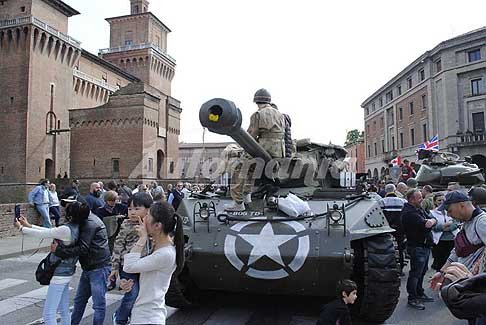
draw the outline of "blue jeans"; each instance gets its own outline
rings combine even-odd
[[[120,279],[127,279],[127,280],[131,279],[134,283],[130,292],[125,293],[122,299],[119,307],[116,311],[116,322],[119,324],[124,325],[128,323],[128,319],[131,315],[131,312],[139,292],[139,274],[133,274],[127,273],[120,269]]]
[[[45,325],[57,325],[57,311],[59,310],[61,317],[61,325],[70,325],[71,321],[69,309],[69,282],[65,284],[50,284],[48,288],[47,297],[44,306],[43,313],[43,317]]]
[[[52,206],[49,208],[49,212],[54,216],[56,228],[57,226],[58,228],[61,217],[60,207],[58,206]]]
[[[74,305],[71,320],[71,325],[78,325],[82,319],[88,299],[92,296],[94,314],[93,317],[93,325],[102,325],[104,321],[106,309],[106,304],[105,295],[107,290],[106,285],[111,268],[108,266],[89,271],[84,271],[82,272],[74,300]]]
[[[414,300],[418,298],[424,294],[423,283],[423,279],[428,268],[428,262],[431,249],[427,247],[416,247],[410,246],[406,248],[410,257],[410,269],[407,284],[408,300]]]
[[[45,203],[47,204],[37,204],[35,205],[36,209],[41,216],[42,218],[42,227],[48,228],[52,228],[51,227],[49,212],[49,204]]]

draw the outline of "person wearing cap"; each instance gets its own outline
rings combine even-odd
[[[409,189],[416,188],[417,188],[418,184],[418,181],[414,178],[409,178],[406,180],[406,184]]]
[[[425,310],[424,302],[430,302],[434,300],[426,295],[423,288],[423,279],[427,270],[429,257],[433,241],[431,233],[431,228],[436,224],[437,220],[432,218],[421,208],[422,195],[419,189],[411,189],[407,194],[407,201],[404,205],[401,216],[403,226],[407,241],[407,248],[410,258],[410,269],[406,287],[408,294],[408,306],[418,310]]]
[[[407,201],[403,199],[398,197],[396,193],[395,194],[396,189],[394,184],[386,184],[384,188],[385,194],[384,198],[380,200],[380,205],[387,220],[391,228],[395,229],[395,232],[393,234],[397,242],[399,254],[400,275],[403,275],[403,269],[405,265],[404,256],[404,251],[405,247],[404,242],[405,237],[402,224],[401,217],[401,212],[404,206]]]
[[[484,249],[486,241],[486,212],[479,208],[474,206],[469,197],[461,191],[451,191],[446,194],[445,199],[439,210],[447,211],[447,214],[456,220],[463,223],[461,230],[457,235],[455,241],[455,245],[450,254],[446,262],[439,272],[435,273],[431,280],[431,287],[438,290],[444,281],[444,275],[446,270],[454,261],[465,265],[472,274],[476,274],[480,272],[481,263],[484,263]]]
[[[249,127],[248,132],[272,158],[281,158],[285,157],[285,144],[284,139],[286,122],[284,117],[278,110],[271,106],[271,94],[265,89],[259,89],[254,96],[254,101],[259,110],[252,114]],[[233,200],[232,204],[224,209],[228,212],[245,211],[244,198],[244,190],[246,181],[251,184],[253,180],[247,179],[248,174],[254,174],[250,171],[244,175],[241,175],[233,182],[230,193]]]

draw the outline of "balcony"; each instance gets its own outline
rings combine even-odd
[[[99,55],[114,53],[123,52],[132,50],[147,49],[149,48],[157,54],[161,56],[165,59],[169,61],[171,63],[175,65],[176,61],[176,60],[161,49],[156,45],[151,43],[141,43],[143,44],[132,45],[128,45],[120,47],[110,48],[101,49],[99,52]]]
[[[66,42],[70,44],[79,49],[81,48],[81,42],[78,41],[70,36],[59,31],[53,27],[36,18],[32,16],[28,16],[26,17],[22,17],[11,19],[4,20],[0,21],[0,29],[2,28],[20,26],[28,24],[32,24],[41,29]]]
[[[455,138],[455,143],[453,139],[451,142],[451,146],[454,147],[461,148],[459,147],[479,146],[486,145],[486,131],[479,131],[475,132],[469,131],[467,131],[464,133],[461,132],[451,138]]]

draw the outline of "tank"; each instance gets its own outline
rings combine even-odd
[[[377,201],[366,193],[338,186],[347,180],[341,178],[346,150],[339,146],[314,143],[308,139],[296,142],[296,152],[293,158],[280,160],[277,176],[259,178],[252,194],[252,201],[243,212],[227,213],[223,206],[231,201],[228,191],[217,194],[209,192],[195,193],[182,201],[177,212],[183,217],[186,242],[186,258],[184,270],[178,277],[182,292],[188,299],[194,299],[199,290],[211,290],[274,295],[333,297],[338,280],[350,278],[358,283],[358,297],[353,310],[360,318],[375,322],[383,322],[391,316],[398,302],[400,281],[392,232]],[[201,124],[212,132],[230,136],[254,158],[260,158],[267,166],[273,162],[266,151],[245,131],[241,129],[242,119],[240,111],[233,102],[222,99],[213,99],[202,105],[199,114]],[[278,209],[278,202],[286,197],[291,192],[309,205],[311,212],[291,217]]]
[[[418,158],[423,161],[417,174],[416,179],[419,185],[429,185],[438,190],[447,188],[449,182],[458,182],[462,185],[467,186],[479,185],[485,182],[483,171],[467,157],[463,160],[456,154],[444,151],[431,151],[422,149],[418,153]]]

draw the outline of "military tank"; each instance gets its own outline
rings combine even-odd
[[[418,152],[418,159],[422,160],[422,164],[417,174],[416,179],[419,185],[430,185],[437,190],[441,190],[447,188],[449,182],[457,182],[462,185],[470,187],[470,186],[483,184],[485,181],[482,168],[481,169],[468,158],[462,159],[456,154],[445,151],[432,151],[423,149]]]
[[[377,202],[365,193],[340,187],[339,171],[342,165],[346,152],[342,147],[315,143],[307,140],[297,142],[297,151],[293,158],[271,167],[272,173],[286,165],[291,171],[260,178],[252,195],[252,201],[243,212],[227,213],[224,204],[232,201],[228,194],[200,193],[183,200],[178,210],[183,219],[186,242],[186,260],[184,269],[178,278],[182,285],[182,292],[190,299],[197,290],[210,290],[275,295],[334,297],[337,282],[342,279],[350,278],[357,282],[359,290],[354,310],[358,317],[372,322],[383,322],[391,316],[398,302],[400,281],[392,232]],[[199,114],[201,124],[212,132],[230,136],[254,158],[258,158],[268,166],[272,163],[270,155],[241,127],[242,119],[240,110],[231,101],[215,98],[202,105]],[[291,217],[279,210],[279,200],[283,200],[290,192],[309,204],[311,212]]]

